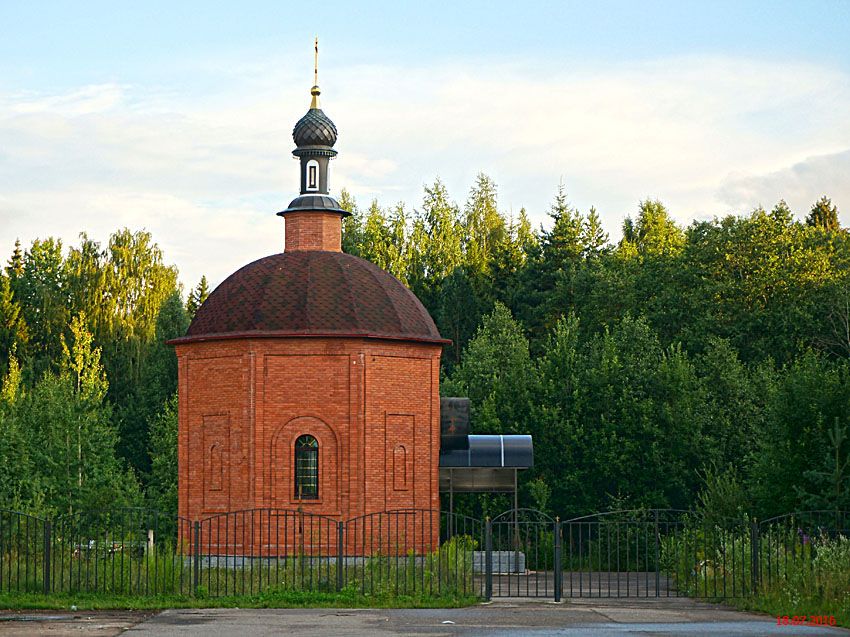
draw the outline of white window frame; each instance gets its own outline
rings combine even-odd
[[[308,161],[306,165],[305,184],[307,191],[319,191],[320,177],[319,165],[318,161],[313,159]],[[310,176],[311,178],[311,168],[315,170],[315,180],[314,185],[311,185]]]

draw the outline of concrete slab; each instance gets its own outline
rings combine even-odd
[[[46,635],[62,637],[95,635],[99,637],[111,637],[122,634],[131,627],[152,615],[152,611],[86,611],[70,613],[59,611],[46,611],[29,610],[25,611],[0,611],[0,635],[20,637],[40,637]]]
[[[262,637],[274,635],[328,635],[344,637],[371,637],[383,635],[498,637],[510,635],[529,635],[535,637],[569,637],[581,635],[642,635],[695,635],[748,637],[754,635],[850,635],[850,631],[837,628],[809,626],[777,626],[775,618],[682,599],[669,601],[593,600],[568,601],[562,604],[501,601],[463,609],[437,609],[343,610],[325,609],[257,610],[221,609],[199,610],[168,610],[130,629],[130,633],[141,636],[192,635],[207,637],[234,635],[241,637]]]

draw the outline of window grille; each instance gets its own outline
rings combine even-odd
[[[318,459],[319,447],[317,439],[310,435],[303,435],[296,440],[295,447],[295,498],[300,499],[318,499],[319,495],[318,486],[318,478],[319,474]]]

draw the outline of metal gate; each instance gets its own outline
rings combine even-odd
[[[755,581],[753,551],[757,551],[753,527],[746,520],[704,516],[683,510],[658,509],[607,512],[572,519],[561,523],[564,546],[563,565],[563,594],[567,597],[688,597],[718,599],[743,596],[752,592]]]
[[[746,596],[752,593],[759,580],[759,527],[748,520],[701,516],[693,512],[668,509],[616,511],[583,516],[562,522],[534,509],[511,509],[489,520],[485,526],[485,597],[533,597],[560,600],[564,597],[624,598],[681,597],[720,599]]]
[[[487,597],[542,597],[560,599],[560,569],[556,567],[560,562],[560,526],[558,520],[534,509],[512,509],[501,514],[488,521],[486,530],[485,569]]]

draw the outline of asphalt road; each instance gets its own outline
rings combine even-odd
[[[379,637],[383,635],[493,637],[512,635],[529,635],[535,637],[654,635],[758,636],[763,635],[850,635],[849,630],[811,626],[777,626],[775,618],[731,610],[720,606],[683,599],[665,600],[572,600],[559,604],[507,600],[463,609],[338,610],[334,609],[246,609],[168,610],[152,616],[130,613],[78,613],[74,615],[50,614],[18,615],[18,620],[9,620],[9,614],[0,617],[0,635],[119,635],[127,632],[135,637],[179,635],[209,637],[225,636],[252,637],[279,635],[325,635],[337,637]]]

